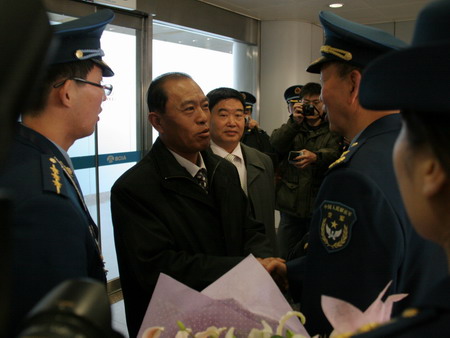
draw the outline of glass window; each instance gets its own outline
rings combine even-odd
[[[152,73],[154,78],[166,72],[183,72],[189,74],[199,85],[206,95],[210,90],[220,87],[231,87],[241,91],[256,92],[257,84],[257,62],[258,58],[257,47],[234,41],[228,38],[159,21],[153,21],[153,69]],[[153,128],[153,143],[156,139],[159,133]]]
[[[114,241],[110,209],[110,190],[113,184],[122,173],[137,162],[129,161],[131,157],[138,159],[137,150],[137,88],[136,55],[137,47],[136,30],[118,26],[108,25],[103,34],[101,40],[102,49],[106,52],[104,59],[116,74],[112,77],[104,78],[104,82],[114,85],[112,93],[102,105],[102,110],[95,134],[79,140],[70,148],[69,155],[76,159],[83,160],[93,159],[87,155],[98,154],[93,164],[99,170],[89,169],[76,170],[76,175],[83,184],[82,188],[89,208],[100,227],[102,250],[108,272],[108,280],[119,277]]]

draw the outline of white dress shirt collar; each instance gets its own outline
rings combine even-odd
[[[188,160],[176,153],[170,149],[168,149],[174,156],[178,163],[183,167],[194,177],[201,168],[207,169],[206,168],[201,154],[199,151],[199,165],[194,164]]]

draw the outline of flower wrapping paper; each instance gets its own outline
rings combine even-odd
[[[170,277],[161,273],[137,337],[141,337],[145,330],[150,327],[157,326],[164,327],[161,337],[174,338],[178,330],[177,321],[181,321],[195,332],[205,331],[210,326],[234,328],[236,337],[246,337],[252,328],[262,328],[261,320],[265,320],[275,331],[281,317],[292,309],[269,274],[253,255],[249,256],[201,292],[192,289]],[[304,327],[296,317],[292,317],[287,322],[285,327],[296,333],[309,337]]]
[[[364,311],[362,311],[351,304],[345,301],[332,297],[322,295],[321,299],[321,303],[324,313],[334,330],[330,337],[351,332],[355,332],[362,327],[369,324],[380,324],[390,321],[392,309],[394,303],[400,301],[408,295],[406,294],[394,294],[387,297],[384,302],[382,299],[392,282],[391,280],[380,293],[371,305]]]

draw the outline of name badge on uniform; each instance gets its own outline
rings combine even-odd
[[[345,248],[349,243],[351,236],[352,227],[357,218],[354,209],[339,202],[325,200],[321,205],[320,239],[326,250],[330,253],[339,251]]]

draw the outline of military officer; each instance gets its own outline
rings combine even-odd
[[[10,337],[17,336],[22,320],[35,304],[55,286],[68,278],[87,277],[106,283],[104,267],[98,243],[98,230],[89,213],[67,152],[70,146],[78,139],[92,134],[101,111],[101,105],[113,88],[102,83],[102,78],[113,75],[111,68],[102,60],[103,52],[100,46],[100,38],[106,25],[114,19],[114,13],[110,10],[102,10],[89,16],[54,26],[54,33],[59,42],[41,83],[42,93],[39,102],[35,102],[28,111],[22,112],[10,153],[0,177],[0,186],[8,192],[13,202],[12,227],[12,289],[10,319],[11,326]]]
[[[447,239],[450,228],[450,214],[448,208],[450,197],[450,170],[448,148],[450,146],[449,125],[450,102],[447,94],[450,89],[448,61],[450,57],[450,38],[448,34],[450,27],[450,2],[445,0],[431,2],[419,14],[411,47],[379,59],[368,67],[361,84],[361,104],[370,109],[400,109],[403,120],[403,129],[397,140],[394,152],[394,163],[401,194],[408,214],[414,227],[420,235],[437,243],[444,248],[450,261],[450,244]],[[430,290],[415,306],[404,311],[401,315],[385,325],[357,337],[439,337],[448,336],[450,331],[450,279],[448,275],[444,280]],[[433,99],[429,100],[417,100],[421,97]],[[432,85],[423,86],[424,82]],[[397,95],[390,95],[394,90]]]
[[[245,119],[245,128],[241,140],[242,143],[248,146],[256,149],[264,153],[270,157],[273,163],[274,168],[277,168],[278,164],[277,154],[271,145],[269,136],[263,129],[259,128],[258,122],[252,118],[252,114],[254,106],[256,102],[256,97],[252,94],[245,91],[241,91],[242,96],[244,97],[245,107],[244,111]]]
[[[405,43],[380,30],[348,21],[330,12],[321,12],[319,17],[325,32],[325,43],[321,48],[322,56],[308,67],[309,72],[321,74],[322,90],[321,95],[328,112],[330,129],[351,140],[349,148],[338,160],[331,165],[318,194],[313,214],[306,257],[286,263],[291,293],[301,302],[301,308],[307,319],[306,328],[310,334],[330,334],[331,328],[321,309],[321,295],[327,295],[347,301],[360,309],[365,310],[389,281],[393,281],[388,293],[409,293],[408,297],[395,305],[392,313],[397,314],[416,301],[438,281],[447,275],[446,259],[441,248],[419,236],[411,226],[404,208],[393,169],[392,156],[393,146],[401,127],[399,111],[382,111],[363,108],[359,101],[359,91],[363,70],[369,62],[390,51],[406,47]]]
[[[302,95],[301,96],[301,91],[303,87],[303,85],[294,85],[287,88],[284,93],[284,98],[286,102],[288,105],[288,110],[290,109],[289,107],[290,105],[294,105],[296,103],[300,103]]]

